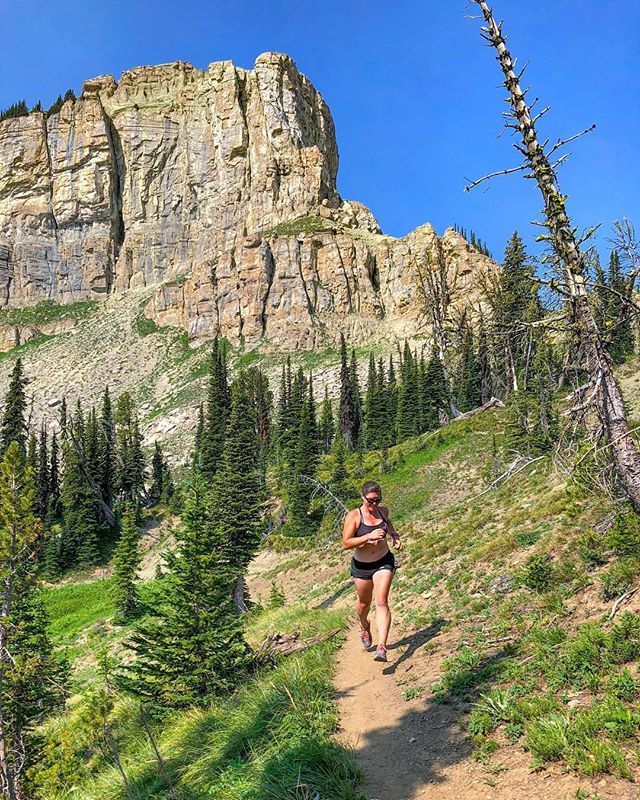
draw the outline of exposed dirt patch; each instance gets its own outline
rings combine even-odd
[[[357,760],[366,777],[365,797],[369,800],[525,800],[571,800],[580,789],[602,800],[637,800],[640,793],[634,784],[607,775],[591,779],[566,772],[555,764],[541,771],[532,771],[530,758],[519,746],[506,744],[483,765],[472,758],[473,744],[464,732],[464,718],[469,709],[466,703],[440,703],[429,689],[440,677],[442,660],[451,650],[455,636],[440,633],[438,623],[419,631],[408,632],[392,631],[388,665],[374,662],[372,653],[362,651],[358,636],[358,627],[355,622],[340,655],[335,681],[341,724],[340,741],[354,749]],[[424,688],[422,695],[408,701],[403,691]]]

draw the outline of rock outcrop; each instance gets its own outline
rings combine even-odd
[[[38,112],[0,123],[0,305],[16,307],[48,300],[64,303],[143,286],[157,286],[146,313],[160,324],[181,325],[192,339],[219,333],[247,347],[262,341],[279,348],[309,348],[334,341],[342,330],[359,341],[382,333],[412,335],[422,323],[416,275],[436,249],[436,233],[426,225],[400,240],[383,235],[372,213],[359,203],[341,200],[336,188],[338,157],[332,116],[320,95],[286,55],[267,53],[258,58],[252,71],[241,69],[228,62],[212,63],[205,72],[183,62],[125,71],[118,83],[111,75],[85,81],[82,96],[48,118]],[[442,240],[450,269],[472,290],[476,276],[494,265],[449,229]]]

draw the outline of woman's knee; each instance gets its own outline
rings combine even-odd
[[[376,597],[375,602],[376,608],[379,609],[387,609],[388,611],[388,599],[385,595],[384,597]]]
[[[361,612],[368,611],[370,607],[370,601],[368,602],[363,601],[359,599],[356,602],[356,607],[359,612]]]

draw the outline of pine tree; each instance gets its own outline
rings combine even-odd
[[[389,357],[388,376],[385,397],[385,417],[384,428],[386,435],[384,445],[388,447],[394,445],[397,440],[397,427],[398,390],[393,360],[391,356]]]
[[[365,427],[364,436],[364,442],[367,449],[376,449],[379,435],[378,402],[378,383],[375,359],[373,353],[370,352],[368,370],[367,387],[365,395],[364,416]]]
[[[51,483],[49,463],[48,438],[46,429],[43,423],[41,429],[40,436],[37,471],[36,494],[36,513],[43,522],[46,520],[49,506],[49,500],[51,488]]]
[[[116,443],[117,459],[116,482],[117,490],[120,497],[138,506],[144,489],[145,475],[145,460],[142,448],[142,436],[139,429],[138,419],[133,406],[133,402],[130,394],[126,392],[117,399],[115,419],[116,423]]]
[[[136,527],[136,519],[135,510],[130,503],[125,503],[120,536],[113,555],[113,594],[118,614],[122,620],[128,620],[135,616],[139,609],[138,585],[139,581],[137,573],[141,560],[138,531]]]
[[[37,474],[38,464],[38,455],[37,440],[35,432],[31,431],[28,438],[27,447],[26,464],[32,471],[35,476]]]
[[[429,412],[432,416],[430,421],[433,428],[437,427],[440,421],[440,417],[447,414],[449,409],[449,394],[443,365],[438,352],[437,346],[434,344],[429,362],[428,361],[425,377],[425,385],[429,394],[431,404],[431,408]]]
[[[349,365],[345,337],[341,334],[340,354],[341,358],[340,381],[339,427],[348,449],[354,449],[358,439],[356,402],[355,393],[352,381],[353,375]]]
[[[250,400],[250,393],[246,373],[241,371],[237,376],[232,388],[231,410],[221,467],[215,481],[213,502],[218,519],[217,526],[229,564],[233,567],[236,577],[241,576],[257,549],[262,531],[260,513],[265,498],[259,458],[261,446],[257,425],[255,410]]]
[[[462,333],[462,342],[460,358],[460,367],[458,379],[457,404],[461,412],[472,410],[480,405],[481,389],[480,383],[481,379],[479,368],[475,355],[473,333],[469,325],[465,322]]]
[[[116,455],[116,434],[111,401],[108,387],[105,387],[101,405],[98,430],[97,481],[104,500],[111,508],[114,500]]]
[[[61,496],[64,523],[61,550],[61,559],[64,567],[80,566],[88,566],[96,563],[98,558],[99,524],[96,497],[89,483],[83,466],[82,433],[82,412],[79,405],[65,445],[63,481]]]
[[[60,519],[62,512],[59,472],[58,445],[55,430],[52,436],[49,473],[49,485],[48,502],[46,516],[46,524],[49,526]]]
[[[522,321],[533,321],[540,318],[542,314],[535,277],[535,269],[527,254],[524,243],[516,230],[506,245],[497,296],[494,302],[494,317],[498,325],[502,350],[503,378],[507,393],[518,388],[527,357],[527,338],[521,325]]]
[[[613,362],[617,364],[624,363],[627,356],[633,353],[634,347],[634,339],[631,314],[625,313],[626,309],[625,299],[629,295],[631,283],[624,274],[621,268],[618,252],[613,250],[610,256],[608,275],[609,301],[607,305],[607,319],[609,348]]]
[[[335,436],[335,425],[332,407],[328,392],[328,387],[325,385],[325,393],[321,408],[319,427],[319,435],[321,452],[325,454],[330,452]]]
[[[308,518],[313,487],[304,479],[315,477],[318,459],[318,438],[315,415],[315,404],[313,394],[312,380],[310,378],[308,393],[303,404],[294,460],[294,467],[289,492],[288,515],[290,529],[297,534],[305,536],[313,526],[313,521]]]
[[[12,371],[8,390],[5,401],[5,406],[0,429],[0,455],[4,454],[12,441],[16,442],[21,453],[25,456],[26,452],[27,428],[25,420],[26,406],[26,388],[28,381],[24,373],[21,359],[17,358]]]
[[[211,697],[228,693],[242,680],[249,662],[249,652],[243,637],[242,620],[233,606],[232,587],[237,579],[237,568],[228,561],[229,548],[219,524],[225,519],[225,511],[212,501],[211,488],[197,475],[182,517],[182,523],[176,533],[177,549],[168,553],[166,557],[168,572],[162,579],[162,591],[153,609],[153,615],[140,620],[128,646],[138,657],[125,668],[120,682],[141,697],[148,697],[163,705],[176,707],[207,706]],[[253,506],[254,498],[247,495],[243,499]],[[226,442],[234,442],[231,434]]]
[[[286,460],[290,449],[289,435],[290,425],[290,420],[289,409],[291,390],[291,367],[290,358],[288,355],[286,367],[283,365],[282,369],[278,400],[276,415],[276,423],[277,431],[276,438],[278,463]]]
[[[483,404],[487,403],[493,395],[493,377],[492,373],[487,335],[483,320],[481,318],[479,327],[478,336],[477,364],[480,383],[480,403]]]
[[[219,467],[224,447],[226,426],[229,414],[229,393],[227,377],[226,360],[220,343],[216,337],[214,341],[210,362],[209,378],[205,410],[204,425],[201,438],[200,459],[201,471],[207,480],[212,481]]]
[[[352,349],[350,363],[351,383],[353,395],[353,407],[354,411],[353,426],[354,448],[362,447],[364,434],[364,418],[362,398],[358,379],[355,349]]]
[[[0,618],[0,740],[2,744],[2,783],[6,797],[18,799],[31,796],[27,773],[39,760],[42,742],[34,731],[44,719],[63,699],[60,685],[64,678],[63,671],[52,655],[52,647],[47,633],[48,621],[44,607],[37,593],[35,548],[41,534],[41,523],[34,514],[35,496],[34,476],[31,469],[25,466],[24,455],[17,441],[13,440],[6,449],[0,468],[0,578],[3,614]]]
[[[151,468],[151,484],[149,490],[149,500],[153,506],[158,503],[163,494],[166,473],[168,469],[166,464],[160,444],[155,440]]]
[[[399,442],[416,435],[418,431],[420,407],[417,376],[417,369],[414,358],[408,343],[405,341],[401,371],[401,382],[398,395],[397,416],[397,433]]]
[[[99,487],[101,477],[99,443],[99,432],[98,421],[95,408],[91,408],[88,416],[85,437],[85,457],[86,467],[90,476]]]
[[[346,499],[349,495],[349,491],[347,483],[348,475],[346,464],[347,451],[346,444],[342,435],[339,432],[334,442],[332,450],[333,464],[331,475],[331,485],[334,492],[339,498]]]
[[[198,408],[198,417],[196,427],[192,457],[192,466],[197,470],[201,470],[201,456],[202,440],[204,429],[204,406],[201,402]]]
[[[64,442],[67,436],[68,416],[67,408],[66,397],[63,396],[62,402],[60,408],[60,416],[59,421],[62,441]]]

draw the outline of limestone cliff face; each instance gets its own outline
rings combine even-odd
[[[380,332],[412,334],[420,323],[415,274],[435,246],[435,231],[426,225],[401,240],[383,236],[372,214],[359,203],[342,201],[335,188],[338,159],[333,122],[325,102],[288,56],[270,53],[259,56],[252,71],[240,69],[227,62],[212,63],[205,72],[183,62],[130,70],[117,83],[111,75],[86,81],[81,97],[47,119],[41,112],[0,123],[0,305],[21,306],[49,299],[64,303],[141,286],[158,286],[146,312],[159,323],[182,325],[192,338],[219,333],[248,346],[263,340],[278,348],[307,348],[334,342],[341,330],[360,340]],[[493,265],[450,230],[443,239],[450,266],[472,289],[476,274]]]

